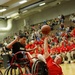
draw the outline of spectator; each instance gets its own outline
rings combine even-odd
[[[59,29],[61,30],[65,30],[64,24],[62,23],[61,22]]]

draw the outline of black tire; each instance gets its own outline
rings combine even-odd
[[[21,75],[26,74],[30,74],[30,70],[28,66],[24,66],[23,68],[18,64],[12,64],[11,66],[7,67],[4,73],[4,75]],[[19,65],[19,66],[18,67],[18,65]]]
[[[8,67],[7,67],[4,73],[4,75],[22,75],[23,74],[20,70],[20,68],[16,65],[12,66],[12,65]]]
[[[48,75],[48,70],[47,66],[43,61],[39,60],[38,60],[34,63],[33,63],[31,72],[32,74],[33,75]]]
[[[4,73],[4,75],[7,75],[8,71],[9,73],[10,67],[11,66],[7,67]]]

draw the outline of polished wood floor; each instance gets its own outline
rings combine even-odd
[[[75,63],[67,64],[68,63],[64,64],[61,64],[62,69],[63,73],[63,75],[75,75]]]
[[[71,64],[66,63],[64,64],[59,65],[62,67],[63,75],[75,75],[75,63],[69,63]],[[0,69],[4,74],[5,69],[4,68],[0,68]]]

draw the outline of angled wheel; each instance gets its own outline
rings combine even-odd
[[[43,61],[39,60],[37,60],[34,64],[33,62],[32,69],[31,73],[34,75],[48,75],[48,70],[47,66]]]
[[[13,64],[8,67],[7,68],[4,73],[4,75],[26,75],[24,74],[28,75],[26,74],[31,74],[30,71],[29,67],[26,65],[23,67],[22,67],[18,64]]]
[[[23,51],[18,51],[20,52],[15,53],[12,58],[10,65],[14,64],[12,63],[23,64],[27,64],[31,62],[28,60],[27,53]]]
[[[5,69],[4,75],[23,75],[23,73],[21,69],[18,64],[12,64],[11,66],[7,67],[6,71]]]

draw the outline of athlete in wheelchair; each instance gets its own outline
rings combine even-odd
[[[18,69],[19,71],[19,75],[26,75],[26,74],[29,75],[29,74],[32,75],[48,75],[47,67],[45,63],[45,62],[42,61],[37,59],[32,65],[31,67],[31,61],[32,63],[34,58],[32,57],[31,59],[30,55],[31,56],[29,53],[29,51],[35,50],[36,47],[32,49],[26,50],[25,47],[26,36],[22,34],[23,35],[21,35],[13,41],[6,46],[7,51],[8,49],[12,49],[12,53],[13,57],[11,61],[10,65],[5,72],[4,75],[8,75],[12,74],[10,75],[14,75],[12,71],[12,69]],[[25,74],[24,74],[22,70],[22,67],[25,67]],[[11,71],[10,74],[9,74],[9,71]],[[16,75],[16,71],[15,74]]]

